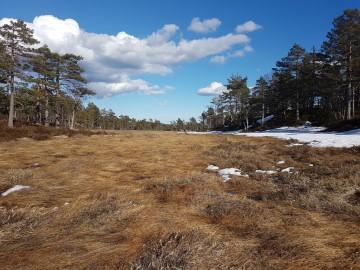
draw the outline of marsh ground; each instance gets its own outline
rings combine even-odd
[[[239,136],[211,135],[190,135],[160,132],[120,132],[112,135],[102,135],[63,137],[39,141],[28,139],[0,142],[0,193],[17,184],[29,185],[30,189],[12,193],[0,199],[0,269],[244,269],[360,269],[360,149],[311,148],[305,145],[287,148],[288,142],[270,138],[250,138]],[[226,184],[216,173],[205,170],[210,163],[222,168],[231,167],[241,168],[249,177],[234,176]],[[258,174],[255,169],[274,170],[295,167],[295,173]],[[277,164],[281,159],[286,163]]]

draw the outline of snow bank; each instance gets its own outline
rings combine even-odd
[[[2,193],[1,196],[6,196],[11,193],[22,190],[23,189],[27,189],[31,187],[29,186],[20,185],[16,185],[11,188]]]
[[[325,129],[321,127],[309,127],[303,126],[301,127],[285,127],[269,130],[262,132],[247,133],[242,135],[253,137],[273,137],[281,139],[292,139],[297,140],[303,143],[306,143],[311,146],[318,147],[350,147],[360,145],[360,129],[344,132],[319,132]],[[301,144],[291,144],[288,146],[295,146]]]
[[[353,130],[344,132],[321,132],[326,128],[322,127],[314,127],[307,125],[296,127],[283,127],[269,130],[261,132],[252,132],[244,133],[240,131],[224,132],[217,131],[215,132],[191,132],[191,134],[213,134],[236,135],[241,135],[251,137],[271,137],[288,140],[292,139],[301,142],[299,143],[293,143],[288,145],[288,147],[297,146],[301,146],[304,144],[315,147],[351,147],[360,145],[360,129]]]

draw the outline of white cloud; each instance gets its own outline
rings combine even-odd
[[[191,31],[199,33],[207,33],[216,31],[219,26],[221,25],[221,21],[220,20],[216,18],[208,19],[201,21],[199,17],[196,17],[192,19],[191,23],[188,28],[189,31]]]
[[[179,28],[176,24],[168,24],[144,38],[139,38],[122,31],[113,35],[88,32],[81,28],[76,20],[70,19],[61,19],[51,15],[42,15],[34,18],[33,23],[26,22],[34,31],[35,36],[42,44],[46,44],[53,50],[59,53],[73,53],[83,56],[82,64],[86,71],[86,75],[90,87],[101,96],[109,96],[129,92],[140,92],[150,94],[158,94],[167,91],[167,87],[155,85],[142,79],[141,76],[147,74],[165,75],[171,73],[177,64],[193,61],[225,53],[240,45],[246,46],[250,44],[250,38],[244,34],[235,34],[231,33],[220,36],[188,40],[176,38]],[[207,25],[208,29],[215,29],[220,25],[220,21],[212,19],[201,22],[211,21]],[[7,23],[12,19],[6,18],[0,20],[0,25]]]
[[[225,91],[226,89],[226,88],[222,83],[214,81],[209,86],[202,88],[199,89],[197,93],[199,95],[210,96],[219,95]]]
[[[163,28],[154,33],[151,34],[147,39],[148,44],[155,45],[160,45],[165,43],[169,41],[172,36],[179,30],[179,27],[177,25],[173,24],[166,24],[168,25],[164,25]]]
[[[238,57],[242,58],[243,57],[248,53],[252,52],[255,50],[250,46],[248,45],[243,48],[243,49],[235,51],[231,56],[232,57]]]
[[[133,92],[137,92],[144,93],[150,95],[157,95],[162,94],[166,91],[157,85],[151,85],[147,82],[141,79],[137,79],[133,80],[129,79],[125,80],[117,82],[108,82],[110,83],[102,82],[90,82],[88,85],[89,88],[97,92],[98,96],[103,97],[109,97],[113,95],[118,94]]]
[[[237,26],[235,29],[236,32],[239,33],[243,33],[254,32],[252,31],[258,30],[262,28],[263,27],[257,24],[253,21],[250,20],[242,24]]]
[[[217,55],[210,58],[210,63],[220,64],[224,64],[226,62],[227,58],[223,55]]]
[[[224,64],[228,59],[235,58],[241,58],[245,56],[247,54],[254,51],[254,49],[249,45],[247,45],[243,47],[243,48],[227,54],[225,55],[216,55],[210,58],[209,62],[215,64]]]

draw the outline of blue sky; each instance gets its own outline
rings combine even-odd
[[[158,119],[165,122],[179,118],[187,119],[193,116],[198,117],[213,97],[197,94],[198,89],[209,86],[213,82],[226,83],[226,79],[232,74],[240,74],[248,77],[248,85],[252,86],[260,75],[270,73],[277,60],[284,56],[295,41],[307,49],[319,48],[331,26],[332,20],[347,8],[359,8],[360,1],[340,0],[324,1],[320,0],[284,1],[187,1],[159,1],[140,0],[124,1],[51,1],[47,0],[39,1],[9,1],[1,0],[0,18],[18,18],[33,24],[38,35],[44,42],[48,42],[50,47],[61,52],[67,48],[71,51],[79,41],[84,45],[77,51],[85,54],[85,59],[90,59],[85,65],[89,69],[88,80],[102,83],[93,85],[98,88],[110,83],[114,88],[110,94],[102,92],[106,97],[90,98],[100,107],[113,109],[116,114],[126,114],[139,119],[147,118]],[[134,37],[136,44],[148,43],[148,36],[169,24],[173,26],[164,29],[172,36],[163,42],[147,47],[147,54],[143,56],[137,49],[121,47],[123,38],[113,45],[112,41],[119,32],[125,32],[122,38]],[[207,55],[213,48],[207,47],[216,44],[211,40],[191,50],[191,41],[228,36],[237,40],[229,49],[224,49]],[[198,17],[200,21],[215,18],[222,22],[215,30],[205,33],[194,32],[188,29],[192,19]],[[236,33],[235,27],[248,21],[254,22],[262,28],[255,31]],[[54,24],[55,29],[65,31],[63,36],[41,30],[44,24]],[[226,63],[211,63],[210,59],[216,55],[227,57]],[[236,52],[243,50],[246,45],[254,49],[242,57],[235,57]],[[79,40],[72,40],[67,32],[72,26]],[[160,52],[159,60],[154,56],[163,46],[171,47],[168,54],[164,51]],[[186,53],[179,53],[181,40],[186,40]],[[35,23],[34,18],[43,15],[53,15]],[[111,53],[99,55],[104,48],[99,45],[107,43],[106,48]],[[244,35],[252,41],[246,43],[239,41]],[[95,36],[90,33],[105,34]],[[83,32],[78,34],[77,27]],[[64,22],[68,18],[75,20]]]

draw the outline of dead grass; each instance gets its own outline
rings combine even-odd
[[[121,132],[107,135],[77,136],[37,141],[33,140],[3,141],[0,145],[0,192],[15,184],[24,184],[32,187],[0,198],[0,269],[104,269],[108,270],[129,269],[331,269],[359,269],[360,261],[359,205],[360,163],[359,149],[316,149],[305,146],[288,148],[285,142],[269,138],[250,138],[234,136],[205,136],[155,132]],[[231,181],[223,183],[218,175],[205,171],[208,163],[222,167],[237,167],[249,174],[249,178],[233,176]],[[255,173],[256,169],[282,169],[290,166],[295,167],[297,174],[282,173],[263,175]],[[275,164],[280,160],[285,160],[285,164]]]
[[[74,130],[62,128],[57,128],[47,127],[35,125],[18,125],[14,128],[11,129],[7,127],[7,123],[3,121],[0,121],[0,142],[8,141],[25,138],[30,138],[36,140],[46,140],[52,137],[57,136],[64,136],[71,137],[76,135],[80,135],[89,136],[96,134],[107,134],[103,131],[92,131],[84,129]]]
[[[147,241],[143,250],[139,253],[139,257],[135,261],[130,264],[131,265],[130,269],[138,270],[147,269],[155,270],[158,269],[170,270],[175,269],[189,269],[190,266],[189,261],[190,256],[197,244],[199,237],[199,233],[195,232],[187,232],[183,233],[179,232],[175,232],[169,234],[162,238],[156,237]]]
[[[262,144],[261,141],[258,143],[250,142],[249,146],[244,147],[244,143],[240,144],[233,142],[226,142],[217,146],[208,152],[214,163],[224,166],[234,166],[240,168],[244,168],[255,179],[263,185],[266,183],[266,187],[264,186],[257,191],[250,194],[249,197],[258,200],[282,200],[301,207],[335,214],[339,214],[347,217],[358,218],[360,213],[358,208],[351,203],[345,198],[356,198],[355,191],[360,185],[360,156],[357,148],[347,149],[322,149],[312,148],[308,146],[292,147],[284,147],[283,143],[277,141],[271,144]],[[273,175],[262,175],[251,173],[258,169],[282,169],[288,167],[295,167],[297,172],[293,174],[284,173],[280,173]],[[275,164],[279,160],[286,160],[285,164],[279,165]],[[234,181],[231,186],[237,185]],[[315,165],[311,168],[309,164]],[[254,157],[257,153],[258,157]]]

